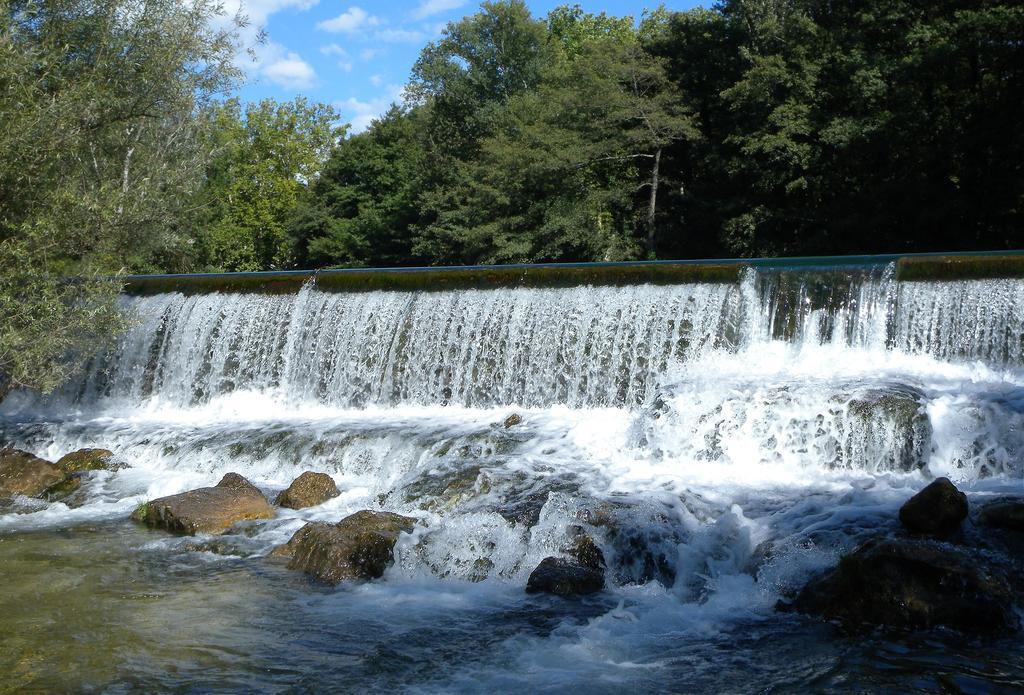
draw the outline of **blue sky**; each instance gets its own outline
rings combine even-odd
[[[251,22],[242,39],[252,46],[259,28],[264,29],[267,40],[239,59],[249,78],[240,95],[243,100],[253,101],[268,97],[285,100],[301,95],[333,105],[358,132],[392,103],[400,99],[401,90],[423,45],[438,38],[447,23],[477,12],[479,0],[411,0],[392,2],[317,0],[235,0],[227,5],[230,12],[240,6]],[[660,3],[623,0],[575,0],[588,12],[639,17],[644,9]],[[535,16],[541,17],[565,1],[536,0],[527,2]],[[690,0],[668,0],[663,4],[670,9],[686,9],[701,3]]]

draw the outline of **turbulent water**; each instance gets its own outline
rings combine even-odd
[[[327,293],[310,286],[293,295],[171,293],[123,300],[135,321],[117,349],[94,360],[80,380],[45,400],[14,393],[0,406],[2,435],[9,442],[51,459],[86,445],[112,449],[127,469],[96,473],[69,504],[24,501],[0,514],[0,561],[31,577],[30,547],[2,543],[25,538],[81,559],[80,581],[103,598],[85,633],[111,641],[111,659],[48,681],[17,658],[6,666],[28,683],[60,687],[79,678],[98,688],[212,688],[402,690],[775,691],[1024,687],[1024,657],[1019,645],[974,645],[930,635],[921,644],[846,637],[810,619],[774,613],[774,604],[872,532],[894,527],[898,505],[935,475],[948,475],[976,502],[1024,487],[1024,281],[896,282],[891,267],[744,272],[740,283],[419,292]],[[226,471],[239,471],[270,494],[282,489],[303,469],[331,473],[343,495],[325,504],[201,542],[136,529],[122,521],[140,501],[216,482]],[[396,563],[379,582],[328,590],[267,562],[263,557],[309,519],[334,520],[365,508],[394,510],[421,519],[416,532],[399,541]],[[579,529],[593,536],[608,560],[608,590],[583,602],[525,596],[525,579],[543,557],[562,554]],[[151,600],[126,605],[133,592],[83,559],[119,547],[109,562],[138,572]],[[189,653],[154,647],[169,626],[190,633]],[[28,604],[12,589],[7,610]],[[109,637],[121,625],[129,639]],[[73,542],[61,534],[84,528]]]

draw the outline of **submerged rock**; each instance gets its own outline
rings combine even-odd
[[[347,580],[379,578],[394,561],[394,547],[401,533],[412,532],[416,519],[388,512],[363,510],[349,516],[334,524],[319,522],[308,523],[296,532],[288,543],[275,549],[271,555],[290,558],[287,568],[303,571],[322,582],[335,583]]]
[[[244,520],[273,518],[275,512],[261,492],[245,478],[235,473],[227,473],[215,487],[201,488],[153,500],[142,505],[132,514],[132,519],[145,523],[150,527],[163,528],[169,531],[188,534],[205,533],[221,533],[234,524]]]
[[[274,503],[284,508],[299,509],[319,505],[333,498],[338,497],[340,493],[333,479],[327,474],[309,471],[305,471],[292,482],[288,488],[280,493]]]
[[[591,536],[582,531],[582,529],[578,529],[577,533],[570,546],[566,551],[569,556],[578,562],[581,566],[599,570],[603,570],[606,566],[604,555]]]
[[[966,495],[945,477],[940,477],[912,497],[899,510],[899,518],[904,527],[915,533],[942,536],[948,535],[959,529],[962,522],[968,516],[968,505]]]
[[[42,496],[49,502],[63,501],[75,492],[80,489],[84,477],[82,473],[73,473],[64,478],[64,480],[46,489]]]
[[[80,472],[100,470],[109,470],[112,466],[113,452],[107,449],[93,448],[85,448],[65,455],[55,463],[64,473],[68,474]]]
[[[546,557],[530,575],[526,588],[526,593],[547,593],[565,597],[571,597],[596,593],[604,589],[604,572],[596,567],[585,566],[576,560],[554,557]]]
[[[445,512],[467,500],[490,491],[488,481],[481,477],[482,470],[480,465],[473,465],[430,471],[404,487],[401,493],[407,502],[416,503],[419,508],[429,511]]]
[[[678,545],[684,540],[670,515],[656,506],[625,501],[604,501],[583,513],[583,519],[595,528],[601,529],[606,545],[611,551],[609,560],[614,580],[618,583],[631,583],[644,584],[656,580],[668,588],[676,582],[675,558],[678,554]]]
[[[7,498],[19,495],[30,497],[41,497],[48,489],[64,481],[66,475],[54,464],[25,451],[14,449],[1,449],[0,454],[0,498]]]
[[[922,404],[923,395],[916,390],[905,387],[893,387],[860,394],[849,401],[847,409],[851,431],[851,444],[871,450],[891,438],[892,446],[876,453],[881,455],[884,468],[908,472],[919,469],[925,464],[926,454],[932,434],[932,425]]]
[[[1002,632],[1016,627],[1013,603],[1013,592],[1006,576],[997,568],[986,563],[980,555],[969,554],[966,550],[930,540],[902,540],[884,539],[871,541],[843,558],[836,568],[808,584],[790,605],[780,604],[780,610],[801,612],[839,621],[848,627],[881,626],[905,629],[950,628],[969,633],[981,634]]]
[[[1020,532],[1024,532],[1024,499],[1011,499],[996,500],[983,505],[978,514],[978,523],[984,526]]]

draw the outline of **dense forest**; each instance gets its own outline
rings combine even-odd
[[[856,2],[725,0],[709,10],[647,12],[639,23],[564,7],[539,20],[519,2],[487,4],[424,49],[408,83],[406,106],[395,108],[366,131],[339,142],[315,183],[302,196],[289,227],[297,266],[318,266],[569,261],[1007,248],[1021,246],[1024,198],[1024,6],[1008,2],[860,0]]]
[[[225,16],[213,0],[3,0],[0,40],[0,391],[17,385],[48,389],[61,382],[82,354],[117,331],[116,276],[128,272],[154,272],[854,253],[1019,247],[1024,208],[1024,9],[1020,2],[972,0],[724,0],[710,8],[677,13],[655,8],[638,18],[590,14],[570,5],[535,18],[521,0],[488,2],[423,48],[401,100],[363,132],[352,134],[331,107],[303,100],[243,104],[231,96],[240,83],[238,32],[246,18]]]

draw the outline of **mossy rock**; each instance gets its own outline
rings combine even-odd
[[[62,481],[46,489],[42,496],[48,501],[53,502],[62,501],[80,489],[83,481],[83,477],[81,473],[75,473],[69,475]]]
[[[104,470],[110,470],[114,467],[112,461],[114,454],[110,450],[98,448],[84,448],[68,454],[57,460],[56,465],[66,474],[89,471]]]
[[[349,580],[366,580],[379,578],[394,561],[393,549],[401,533],[412,532],[416,519],[388,512],[364,510],[346,517],[336,524],[320,522],[308,523],[296,532],[286,545],[273,549],[272,556],[289,558],[288,568],[302,571],[321,582],[334,583]]]
[[[1019,532],[1024,532],[1024,499],[1018,498],[1007,498],[993,501],[982,506],[978,513],[978,523],[983,526]]]
[[[948,478],[940,477],[913,496],[900,508],[899,517],[902,524],[911,532],[942,537],[955,533],[967,517],[969,511],[967,497]]]
[[[27,497],[40,497],[50,488],[64,481],[65,475],[58,466],[25,451],[14,449],[2,449],[0,453],[0,498],[8,498],[20,495]]]
[[[275,503],[283,508],[300,509],[319,505],[331,499],[338,497],[340,493],[333,479],[327,474],[309,471],[305,471],[296,478],[288,487],[277,496]]]
[[[153,500],[137,507],[131,518],[154,528],[160,528],[173,532],[193,535],[197,533],[221,533],[240,521],[274,518],[275,512],[262,493],[245,478],[235,473],[227,473],[216,486],[197,489]]]

